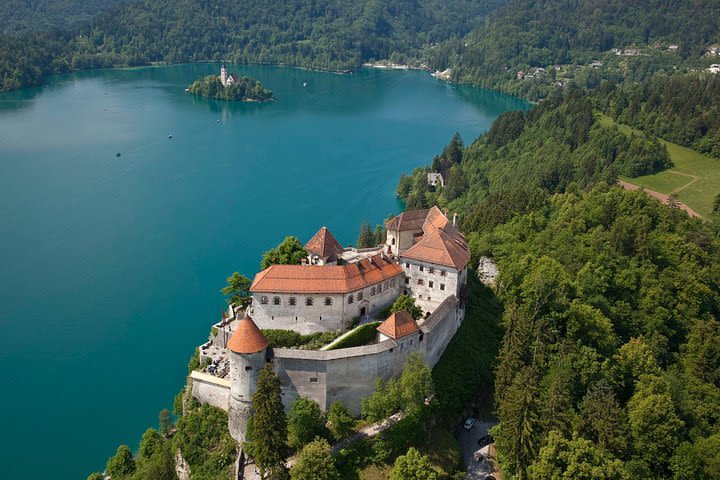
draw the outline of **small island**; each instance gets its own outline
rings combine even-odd
[[[262,85],[258,80],[247,77],[239,77],[234,74],[228,74],[225,65],[222,65],[220,76],[212,75],[204,77],[197,80],[190,85],[187,90],[190,93],[203,96],[208,98],[235,101],[269,101],[273,99],[273,93]]]

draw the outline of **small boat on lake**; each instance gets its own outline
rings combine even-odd
[[[120,157],[121,155],[121,154],[119,151],[117,154],[116,152],[116,157]]]

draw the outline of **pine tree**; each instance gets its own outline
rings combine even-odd
[[[293,403],[290,411],[287,417],[288,431],[289,435],[288,438],[290,446],[295,449],[299,449],[310,442],[317,437],[322,437],[327,435],[327,430],[325,426],[326,421],[324,413],[316,402],[312,400],[299,397]]]
[[[369,248],[375,246],[375,235],[368,222],[363,222],[360,228],[360,231],[357,242],[357,248]]]
[[[285,470],[285,459],[289,452],[287,441],[288,432],[286,418],[281,397],[281,384],[271,365],[267,364],[260,372],[257,384],[256,390],[252,396],[253,413],[253,449],[254,459],[263,477],[269,473],[276,475]]]
[[[108,460],[106,467],[106,474],[116,479],[120,479],[132,475],[136,469],[135,461],[129,448],[127,445],[122,445],[118,447],[115,455]]]

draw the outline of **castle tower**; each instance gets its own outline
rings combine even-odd
[[[255,390],[259,373],[265,364],[266,352],[269,342],[259,329],[250,316],[246,314],[239,324],[228,343],[230,366],[230,385],[229,422],[228,427],[231,435],[236,441],[241,442],[245,441],[247,423],[251,413],[251,397]]]
[[[228,79],[227,70],[225,64],[223,63],[221,67],[220,76],[220,80],[223,86],[227,86],[227,77]]]

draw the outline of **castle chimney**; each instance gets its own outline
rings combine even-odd
[[[457,219],[458,215],[457,213],[453,213],[453,225],[456,226],[457,224]]]

